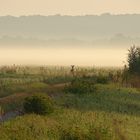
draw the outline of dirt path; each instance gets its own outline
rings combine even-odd
[[[16,93],[18,94],[14,94],[6,97],[0,98],[0,104],[3,104],[16,101],[18,99],[22,99],[32,94],[24,93]],[[12,119],[18,116],[23,115],[23,114],[20,110],[16,109],[18,110],[8,112],[4,113],[6,114],[0,115],[0,122],[4,122],[8,120]],[[65,86],[71,84],[69,83],[62,83],[58,84],[50,85],[50,89],[52,89],[49,95],[49,92],[48,95],[51,96],[61,96],[60,91],[59,93],[59,89],[61,92],[61,89],[65,87]]]
[[[12,102],[17,100],[18,99],[24,98],[28,96],[28,94],[26,93],[19,93],[15,94],[8,96],[0,98],[0,104]]]
[[[68,83],[63,83],[51,85],[54,87],[65,87],[65,86],[70,84],[70,82],[66,82]]]
[[[0,104],[4,104],[2,105],[7,104],[14,103],[23,99],[28,96],[30,95],[26,93],[16,93],[18,94],[14,94],[6,97],[0,98]],[[21,115],[22,114],[20,110],[21,109],[16,109],[16,110],[5,112],[1,114],[0,115],[0,122],[3,122],[16,117],[17,116]]]

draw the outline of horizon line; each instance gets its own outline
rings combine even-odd
[[[76,17],[91,16],[118,16],[133,15],[140,15],[140,13],[124,13],[120,14],[119,12],[119,14],[115,14],[107,12],[99,14],[79,14],[75,15],[65,14],[58,14],[60,13],[56,14],[51,14],[47,15],[39,14],[35,14],[21,15],[15,16],[17,15],[12,15],[8,14],[4,15],[0,15],[0,17],[9,17],[7,16],[12,17],[23,17],[38,16],[46,17],[53,16],[60,16],[64,17],[62,16]]]

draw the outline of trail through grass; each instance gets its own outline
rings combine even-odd
[[[60,75],[65,73],[64,72],[56,73],[51,72],[50,77],[40,78],[41,76],[37,74],[38,70],[39,69],[35,69],[32,76],[39,80],[33,80],[26,72],[26,76],[24,77],[22,82],[16,82],[12,80],[6,84],[1,84],[0,101],[0,105],[4,110],[5,112],[14,111],[17,109],[22,109],[22,103],[25,97],[30,96],[36,93],[48,94],[55,102],[55,109],[54,113],[45,116],[41,116],[33,114],[20,116],[0,124],[0,139],[3,140],[47,140],[45,139],[54,140],[139,140],[140,138],[140,90],[135,88],[125,87],[119,83],[109,82],[103,84],[95,83],[96,90],[94,91],[83,93],[78,93],[65,92],[65,88],[69,86],[72,78],[69,74],[64,76]],[[98,71],[91,69],[85,72],[88,73],[96,73],[100,71]],[[87,75],[88,80],[91,80],[95,77],[88,77]],[[8,77],[9,76],[5,74],[3,78]],[[16,73],[13,77],[16,78]],[[32,79],[32,80],[27,81],[27,79]],[[81,74],[86,73],[82,71]]]

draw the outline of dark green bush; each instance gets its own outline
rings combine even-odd
[[[96,83],[105,84],[107,84],[109,81],[109,77],[108,76],[98,75],[96,79]]]
[[[50,97],[46,95],[37,94],[26,98],[25,99],[25,100],[23,104],[24,109],[26,113],[32,113],[39,114],[43,115],[48,114],[52,112],[53,112],[54,108],[53,102],[51,98]]]
[[[136,47],[135,45],[133,46],[129,49],[129,51],[127,60],[128,62],[128,70],[130,74],[135,74],[140,75],[140,47]]]
[[[94,92],[96,90],[94,84],[95,83],[88,80],[82,79],[76,79],[72,81],[70,85],[66,86],[66,88],[65,88],[67,92],[76,93],[87,93]]]

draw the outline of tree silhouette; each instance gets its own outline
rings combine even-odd
[[[128,51],[129,51],[128,56],[128,61],[127,59],[128,63],[128,69],[129,73],[133,74],[137,74],[140,75],[140,48],[135,46],[134,44]]]

